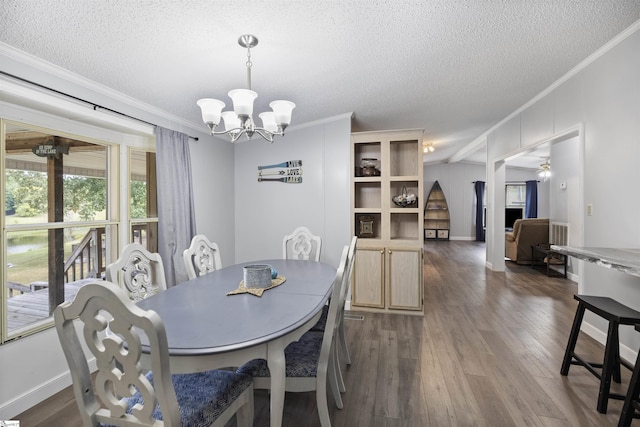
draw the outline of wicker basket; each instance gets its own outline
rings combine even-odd
[[[416,195],[412,193],[408,193],[406,188],[404,185],[402,189],[402,194],[397,195],[392,197],[392,201],[398,206],[403,207],[413,207],[418,204],[418,199]]]

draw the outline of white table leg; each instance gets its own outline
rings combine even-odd
[[[285,393],[286,371],[284,352],[284,344],[282,339],[277,339],[268,343],[267,354],[267,361],[270,372],[271,381],[270,400],[270,423],[271,427],[280,427],[282,423]]]

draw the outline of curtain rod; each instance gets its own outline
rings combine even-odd
[[[149,122],[129,115],[100,105],[75,96],[71,95],[49,87],[32,81],[0,70],[0,74],[2,74],[21,81],[47,90],[67,97],[93,106],[93,110],[96,111],[99,109],[102,109],[115,114],[135,120],[139,122],[147,124],[154,127],[158,127],[158,125]],[[189,138],[198,142],[199,138],[188,135]]]
[[[525,181],[505,181],[505,183],[523,183],[523,184],[527,182]],[[478,181],[473,181],[470,183],[474,184]],[[538,180],[536,180],[536,182],[541,182]],[[483,182],[485,181],[481,181],[479,182]]]

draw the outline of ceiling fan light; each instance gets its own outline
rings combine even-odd
[[[291,121],[292,111],[296,105],[292,102],[284,100],[277,100],[272,102],[268,105],[272,108],[274,115],[275,123],[280,126],[285,127],[289,125]]]
[[[221,113],[222,118],[224,121],[225,131],[229,131],[235,129],[241,128],[241,122],[240,120],[234,111],[226,111]]]
[[[278,131],[278,126],[275,119],[275,114],[272,112],[264,112],[260,114],[259,115],[260,119],[262,120],[263,128],[270,132],[275,133]]]
[[[216,99],[204,98],[197,101],[197,105],[201,108],[203,121],[211,127],[212,126],[214,127],[218,125],[220,121],[222,109],[225,107],[225,103]]]
[[[239,116],[246,116],[250,117],[253,113],[253,106],[254,100],[258,97],[257,93],[251,90],[245,89],[235,89],[228,92],[228,96],[232,99],[234,108],[235,114]]]

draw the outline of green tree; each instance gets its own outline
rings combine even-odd
[[[47,208],[47,181],[46,174],[41,172],[24,171],[16,170],[6,170],[6,186],[5,190],[10,196],[16,209],[16,213],[20,216],[36,216],[45,212]],[[8,200],[5,197],[5,205]]]
[[[130,216],[137,219],[142,218],[147,218],[147,191],[146,182],[142,181],[131,181],[130,186],[131,199],[130,204],[130,210],[131,208]]]
[[[99,178],[66,175],[64,178],[64,209],[65,213],[72,211],[78,214],[82,220],[91,220],[95,218],[96,213],[106,208],[106,180]]]

